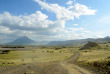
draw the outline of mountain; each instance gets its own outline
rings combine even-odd
[[[60,41],[52,41],[48,44],[50,45],[54,45],[67,46],[76,46],[83,45],[87,43],[89,41],[98,42],[96,43],[104,44],[110,41],[110,37],[108,36],[104,38],[100,38],[94,39],[94,38],[80,39],[74,40]]]
[[[53,45],[58,46],[78,46],[86,44],[89,40],[90,41],[102,44],[110,43],[110,37],[108,36],[104,38],[100,38],[94,39],[94,38],[80,39],[73,40],[61,41],[54,41],[48,42],[50,41],[37,42],[25,36],[21,36],[23,37],[18,38],[15,40],[11,42],[5,44],[6,45],[46,45],[55,46]],[[3,44],[3,45],[4,45],[4,44]]]
[[[33,40],[32,40],[26,36],[21,36],[23,37],[18,38],[15,40],[11,42],[5,44],[8,45],[30,45],[38,43],[36,42]]]

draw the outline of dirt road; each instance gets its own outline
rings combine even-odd
[[[75,52],[73,56],[72,56],[68,59],[64,61],[58,62],[54,62],[40,63],[34,63],[24,64],[16,66],[6,67],[1,67],[0,70],[0,74],[93,74],[89,72],[89,71],[82,68],[74,64],[74,63],[77,59],[79,57],[79,53],[77,52]]]
[[[75,52],[73,56],[72,56],[68,59],[63,62],[60,62],[62,66],[66,69],[67,69],[69,74],[93,74],[87,70],[85,70],[85,69],[80,67],[75,64],[74,64],[78,58],[80,54],[78,53],[80,52]]]

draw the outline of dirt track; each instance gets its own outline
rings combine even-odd
[[[74,64],[74,63],[77,59],[79,57],[79,53],[77,52],[75,52],[73,56],[72,56],[68,59],[64,61],[60,62],[54,62],[40,63],[33,63],[18,65],[19,66],[4,67],[0,68],[0,74],[93,74],[89,72],[89,71],[82,68]]]
[[[78,58],[80,54],[78,53],[80,52],[75,52],[73,56],[72,56],[68,59],[63,62],[60,62],[64,68],[68,70],[68,74],[93,74],[87,70],[85,70],[85,69],[80,67],[73,63],[75,63],[75,62]]]

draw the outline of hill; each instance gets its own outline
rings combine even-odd
[[[27,45],[36,44],[36,42],[35,41],[31,39],[26,36],[21,36],[23,37],[18,38],[15,40],[11,42],[5,44],[8,45]]]
[[[80,50],[89,49],[94,47],[98,47],[99,45],[98,44],[94,42],[88,41],[88,43],[83,46]]]

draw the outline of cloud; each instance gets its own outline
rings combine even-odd
[[[70,20],[70,19],[74,20],[74,17],[79,18],[79,16],[84,15],[95,15],[96,10],[92,10],[87,7],[87,6],[77,3],[74,5],[67,7],[69,8],[62,7],[64,6],[60,6],[57,4],[50,4],[43,2],[40,0],[33,0],[36,2],[40,5],[41,5],[42,9],[46,9],[48,11],[55,13],[58,20]]]
[[[49,4],[45,2],[43,2],[40,0],[33,0],[36,2],[42,7],[40,8],[47,10],[48,12],[55,13],[56,17],[56,20],[54,21],[50,20],[46,14],[41,12],[42,11],[36,11],[36,12],[29,15],[21,15],[17,16],[13,15],[12,14],[8,12],[4,12],[3,14],[0,14],[0,30],[1,28],[0,34],[1,32],[4,36],[6,35],[10,36],[10,40],[12,37],[23,36],[25,35],[31,37],[36,37],[36,39],[40,40],[38,41],[49,40],[60,40],[67,39],[78,38],[82,37],[78,32],[82,33],[82,32],[86,31],[85,29],[81,28],[75,28],[67,29],[65,26],[65,25],[68,20],[73,20],[74,22],[74,18],[78,18],[83,15],[95,15],[96,10],[89,9],[87,6],[80,4],[76,3],[78,4],[72,5],[67,8],[63,6],[59,6],[58,4]],[[73,36],[77,36],[75,37]]]
[[[5,12],[2,14],[0,14],[0,25],[5,26],[3,27],[7,27],[11,29],[27,30],[31,30],[42,29],[49,28],[47,27],[51,26],[52,23],[53,25],[53,21],[51,21],[47,19],[48,17],[48,16],[44,14],[39,11],[36,11],[36,13],[29,15],[24,16],[22,15],[18,16],[14,16],[9,13],[10,12]]]
[[[59,28],[62,29],[62,26],[58,25],[63,23],[62,21],[58,22],[59,21],[53,21],[49,20],[47,15],[44,14],[39,11],[36,11],[35,13],[28,15],[22,16],[24,15],[15,16],[9,13],[10,12],[5,12],[2,14],[0,14],[0,33],[4,34],[2,35],[6,35],[6,34],[13,37],[16,36],[16,37],[19,36],[24,36],[24,35],[32,37],[32,36],[36,37],[36,36],[38,37],[44,35],[45,37],[47,36],[51,36],[59,34],[58,30]]]
[[[87,7],[87,6],[77,3],[73,6],[69,6],[68,9],[68,10],[72,11],[73,15],[77,18],[79,18],[79,16],[84,15],[95,15],[95,14],[97,10],[92,10]]]
[[[8,34],[14,32],[10,30],[9,29],[9,28],[2,26],[0,26],[0,33],[3,33]]]
[[[69,5],[72,5],[73,1],[69,1],[65,4]]]
[[[78,26],[78,24],[73,24],[74,26]]]

